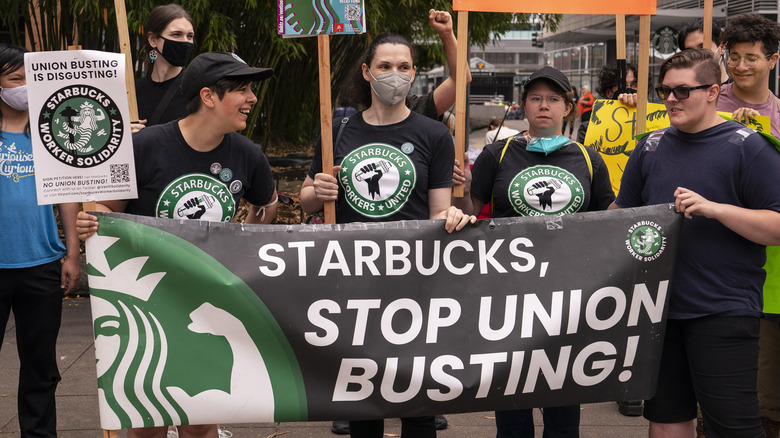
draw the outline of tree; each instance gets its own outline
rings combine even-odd
[[[275,142],[311,143],[319,134],[319,100],[316,38],[281,38],[276,32],[276,0],[181,0],[182,6],[189,11],[195,23],[197,52],[217,50],[234,51],[250,64],[274,68],[274,78],[255,85],[259,100],[250,117],[246,134],[263,144]],[[12,42],[23,45],[26,31],[43,50],[59,50],[76,41],[86,49],[118,51],[117,28],[113,0],[4,0],[0,22],[11,31]],[[346,82],[372,37],[386,31],[398,32],[416,43],[418,55],[417,66],[424,69],[444,62],[443,50],[427,21],[429,8],[451,11],[452,1],[390,0],[366,0],[367,33],[361,36],[331,36],[331,80],[334,103],[338,99]],[[535,18],[525,14],[471,13],[469,17],[470,43],[484,46],[521,23],[536,19],[555,29],[560,16],[541,15]],[[136,78],[144,74],[145,66],[142,61],[143,26],[150,12],[161,1],[145,0],[126,0],[128,25],[135,55]],[[36,4],[41,11],[40,18],[34,13]]]

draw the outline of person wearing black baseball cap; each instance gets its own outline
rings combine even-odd
[[[531,75],[522,92],[521,105],[529,124],[527,131],[486,146],[476,160],[472,169],[465,174],[464,196],[460,198],[453,197],[453,204],[468,214],[481,211],[484,206],[493,202],[492,217],[507,217],[557,215],[588,211],[605,210],[615,199],[606,165],[598,152],[573,141],[562,135],[563,118],[574,119],[574,109],[570,83],[563,73],[553,67],[544,67]],[[579,436],[580,405],[548,407],[543,410],[544,436],[574,438]],[[532,409],[496,411],[497,438],[534,438],[534,425]]]
[[[119,212],[179,220],[194,219],[217,222],[231,221],[238,210],[240,199],[245,199],[250,207],[245,223],[270,223],[275,219],[277,196],[269,164],[260,146],[236,132],[245,128],[248,116],[257,99],[251,88],[253,81],[268,79],[274,74],[271,69],[250,67],[235,54],[214,52],[198,55],[182,75],[181,91],[188,100],[186,117],[168,123],[146,127],[133,135],[134,153],[138,198],[129,200],[98,201],[96,210]],[[178,426],[180,438],[217,438],[217,424]],[[80,211],[75,226],[80,239],[85,240],[98,230],[97,217]],[[128,438],[165,438],[168,428],[159,424],[154,427],[128,429]],[[169,353],[162,345],[162,355]],[[162,419],[167,414],[158,411]]]

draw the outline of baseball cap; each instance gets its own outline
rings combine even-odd
[[[565,75],[561,71],[549,66],[545,66],[532,74],[526,82],[525,87],[529,87],[534,80],[544,78],[550,80],[561,88],[564,93],[571,91],[571,86],[569,81]]]
[[[189,100],[196,96],[202,88],[211,86],[221,79],[229,77],[250,76],[256,81],[267,79],[274,74],[271,68],[263,68],[251,67],[236,54],[229,52],[207,52],[197,56],[183,72],[180,88],[183,95]]]

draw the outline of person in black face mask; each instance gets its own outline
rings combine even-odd
[[[147,63],[149,74],[145,77],[137,80],[135,85],[140,122],[131,124],[134,133],[146,126],[165,123],[185,117],[187,100],[179,91],[179,84],[184,65],[188,62],[194,49],[193,41],[194,37],[193,21],[189,14],[179,5],[175,4],[159,5],[153,9],[145,25],[146,37],[145,51],[148,52]]]
[[[596,90],[601,98],[618,100],[622,103],[630,107],[636,107],[637,103],[637,83],[638,79],[637,66],[631,63],[626,63],[626,90],[620,90],[618,65],[614,63],[608,65],[604,65],[599,73],[598,84]],[[589,120],[581,124],[578,130],[577,141],[584,144],[587,129],[589,125]]]

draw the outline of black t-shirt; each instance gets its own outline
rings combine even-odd
[[[340,186],[336,209],[338,223],[429,219],[428,190],[433,189],[451,187],[454,156],[454,146],[452,137],[444,125],[414,112],[401,122],[383,126],[370,125],[365,122],[362,112],[351,117],[342,132],[341,138],[336,142],[339,124],[334,124],[334,163],[342,167],[338,177]],[[322,171],[321,146],[319,140],[315,147],[315,155],[307,176],[312,178]]]
[[[525,138],[521,135],[514,136],[501,159],[506,141],[499,141],[485,147],[472,168],[471,196],[485,204],[494,201],[493,217],[534,216],[605,210],[615,199],[606,165],[600,155],[590,148],[581,148],[574,141],[549,154],[527,151]],[[591,159],[592,176],[584,153]]]
[[[133,135],[134,154],[138,189],[138,199],[130,200],[125,212],[139,215],[181,219],[199,219],[211,221],[231,221],[242,197],[250,203],[259,206],[265,205],[273,199],[275,187],[268,162],[259,145],[237,133],[228,133],[218,147],[208,152],[200,152],[192,149],[185,141],[176,121],[165,124],[148,127]]]
[[[780,212],[780,187],[777,183],[777,174],[780,169],[780,155],[767,140],[753,130],[735,122],[728,121],[694,134],[686,133],[673,127],[651,133],[638,142],[626,165],[617,204],[624,208],[675,202],[674,192],[679,186],[691,190],[710,201],[750,209],[766,209]],[[670,293],[669,319],[686,319],[710,315],[729,316],[760,316],[762,307],[762,288],[766,274],[762,268],[766,260],[765,247],[746,239],[716,220],[695,215],[690,219],[684,220]]]
[[[147,120],[147,126],[154,124],[162,124],[188,116],[187,115],[186,108],[187,100],[177,87],[179,82],[177,79],[181,76],[181,72],[178,76],[163,82],[154,82],[149,76],[136,80],[135,84],[138,109],[140,120]],[[155,112],[159,102],[172,86],[178,89],[173,90],[173,95],[157,123],[148,123]]]

